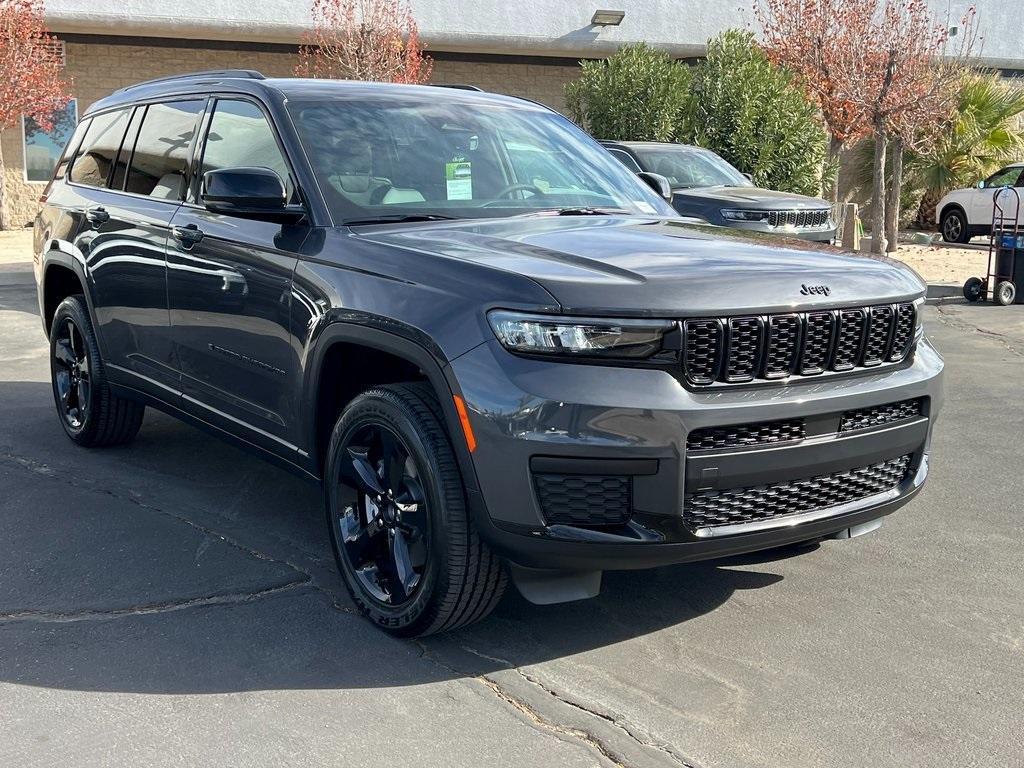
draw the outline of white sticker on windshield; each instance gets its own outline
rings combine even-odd
[[[653,206],[646,202],[642,201],[633,201],[634,205],[636,205],[642,212],[650,214],[655,214],[656,210]]]
[[[469,200],[473,199],[472,188],[472,178],[471,163],[464,161],[448,162],[445,167],[447,200]]]

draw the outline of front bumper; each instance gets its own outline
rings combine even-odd
[[[835,225],[822,228],[814,227],[801,228],[797,227],[775,227],[759,222],[746,222],[727,220],[723,218],[719,225],[750,231],[766,233],[781,237],[786,237],[811,241],[830,243],[835,239],[837,231]]]
[[[926,480],[932,426],[942,401],[942,359],[924,338],[907,366],[896,369],[794,383],[694,391],[665,371],[541,361],[512,356],[495,341],[477,347],[451,363],[468,408],[477,445],[473,458],[478,490],[470,491],[470,502],[481,533],[497,551],[518,564],[534,568],[592,570],[643,568],[731,555],[826,536],[889,514],[912,498]],[[777,482],[800,481],[860,468],[897,457],[906,459],[906,473],[896,486],[816,509],[736,526],[700,526],[693,523],[694,492],[762,488]],[[537,470],[570,473],[573,466],[606,466],[630,476],[631,521],[622,527],[595,527],[547,523],[537,489]],[[689,432],[710,427],[799,419],[822,424],[852,409],[863,409],[916,398],[925,404],[922,416],[896,424],[842,435],[824,432],[793,442],[706,453],[686,449]]]

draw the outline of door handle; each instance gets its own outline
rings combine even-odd
[[[171,233],[175,240],[179,242],[183,248],[187,250],[202,240],[205,233],[194,224],[189,224],[184,226],[172,226]]]
[[[102,207],[97,207],[87,211],[85,215],[87,220],[93,228],[97,227],[109,221],[111,215]]]

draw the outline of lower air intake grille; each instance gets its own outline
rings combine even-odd
[[[687,451],[694,451],[753,446],[794,441],[803,439],[805,434],[805,425],[802,419],[787,420],[752,424],[744,424],[722,427],[703,428],[690,432],[687,437]]]
[[[627,476],[535,474],[534,480],[538,498],[544,518],[549,525],[559,524],[577,526],[612,526],[626,524],[631,514],[631,479]]]
[[[897,487],[907,475],[912,457],[908,455],[864,467],[807,479],[754,487],[692,493],[684,495],[684,521],[693,529],[741,524],[767,520],[814,511],[862,499]]]
[[[922,415],[922,399],[913,399],[874,407],[847,411],[842,414],[839,432],[846,432],[877,427],[904,420],[918,417]]]

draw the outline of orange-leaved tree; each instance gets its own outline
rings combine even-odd
[[[70,85],[64,77],[62,61],[55,54],[57,41],[45,28],[43,0],[0,0],[0,105],[0,133],[18,125],[23,115],[31,117],[42,130],[50,130],[53,125],[54,115],[66,105],[70,98]],[[8,229],[6,191],[6,172],[3,157],[0,150],[0,229]]]
[[[424,52],[416,22],[408,5],[400,0],[311,0],[312,29],[304,36],[295,73],[301,77],[374,81],[420,84],[428,81],[432,70],[432,61]]]
[[[976,37],[973,6],[959,22],[964,30],[955,51],[950,51],[950,20],[937,18],[924,0],[761,0],[758,10],[769,55],[796,72],[818,104],[833,136],[832,151],[837,153],[844,143],[869,134],[874,140],[872,246],[876,253],[886,249],[886,226],[889,222],[890,250],[894,249],[902,170],[894,154],[887,194],[887,151],[890,145],[900,159],[905,143],[929,141],[950,119],[960,74]]]

